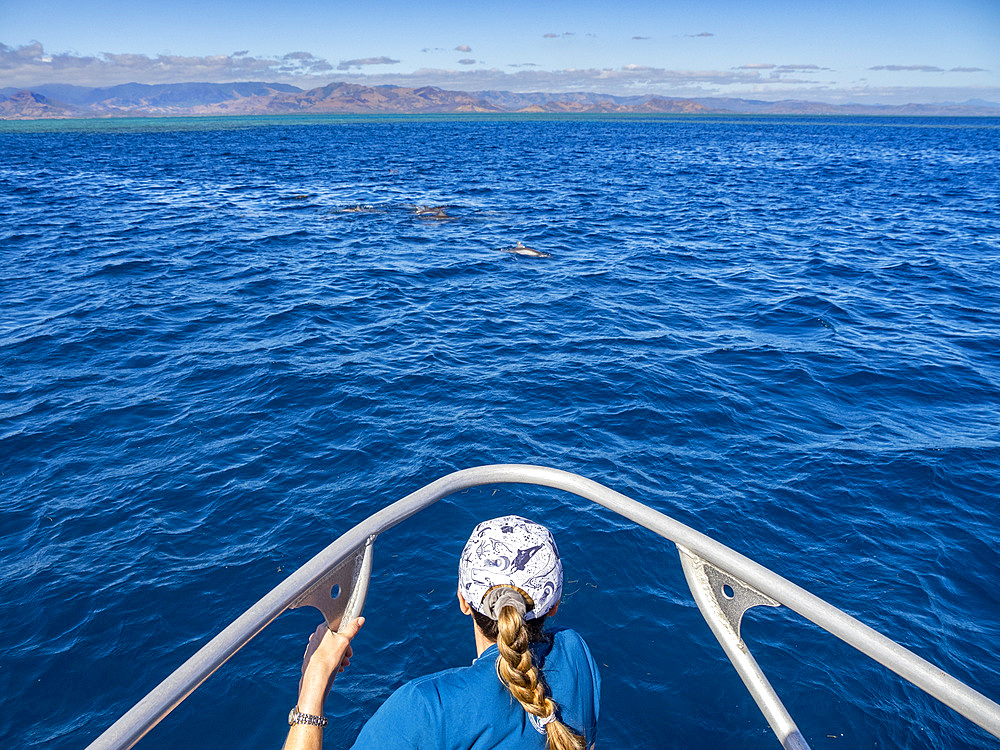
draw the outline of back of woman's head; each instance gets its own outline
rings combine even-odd
[[[559,719],[559,707],[548,694],[542,674],[533,661],[529,645],[542,639],[542,625],[547,614],[559,601],[562,589],[562,566],[554,540],[546,528],[517,516],[507,516],[478,524],[463,551],[459,569],[459,590],[472,608],[477,625],[490,640],[496,640],[500,656],[497,662],[498,674],[513,696],[533,718],[531,723],[546,733],[549,750],[583,750],[586,742]]]

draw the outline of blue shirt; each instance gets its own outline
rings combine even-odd
[[[395,691],[366,723],[353,746],[354,750],[390,750],[394,748],[417,748],[427,750],[544,750],[547,738],[499,679],[495,668],[499,653],[494,643],[470,666],[446,670],[409,681]],[[585,735],[587,746],[592,746],[596,739],[600,689],[600,675],[588,648],[582,638],[571,629],[554,632],[551,642],[531,644],[534,664],[540,668],[551,698],[557,703],[561,720],[577,733]]]

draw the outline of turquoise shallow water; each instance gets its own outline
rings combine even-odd
[[[997,488],[1000,460],[1000,124],[996,120],[744,119],[244,118],[0,125],[0,512],[2,742],[6,746],[83,747],[207,639],[342,532],[385,504],[454,469],[497,461],[541,463],[584,474],[712,535],[905,644],[996,700],[1000,698]],[[554,528],[569,578],[559,620],[585,635],[604,671],[602,746],[775,748],[773,736],[690,600],[674,551],[627,522],[555,492],[488,487],[448,499],[379,538],[366,630],[328,705],[338,725],[327,746],[346,747],[365,718],[401,680],[473,658],[472,634],[454,604],[456,558],[472,525],[488,516],[520,511]],[[743,633],[814,748],[991,747],[988,735],[788,611],[753,611]],[[141,742],[139,747],[280,746],[312,613],[296,610],[261,635]],[[500,251],[520,240],[552,256],[528,259]],[[446,204],[448,221],[415,215],[420,204]]]

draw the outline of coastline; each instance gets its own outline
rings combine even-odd
[[[750,125],[756,123],[800,125],[818,124],[859,125],[882,125],[898,127],[943,127],[1000,128],[1000,115],[874,115],[754,114],[618,113],[330,113],[316,114],[295,113],[291,114],[215,115],[178,115],[18,118],[0,118],[0,133],[35,133],[81,131],[88,132],[178,130],[219,130],[255,127],[276,127],[308,125],[402,123],[503,123],[552,122],[609,123],[706,123]]]

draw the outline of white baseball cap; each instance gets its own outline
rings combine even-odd
[[[543,616],[559,601],[562,593],[563,571],[559,553],[552,535],[544,526],[515,515],[508,515],[480,523],[475,527],[461,555],[459,566],[459,590],[471,607],[482,614],[490,615],[483,601],[488,591],[500,585],[519,589],[530,597],[534,606],[525,612],[524,619],[528,620]]]

